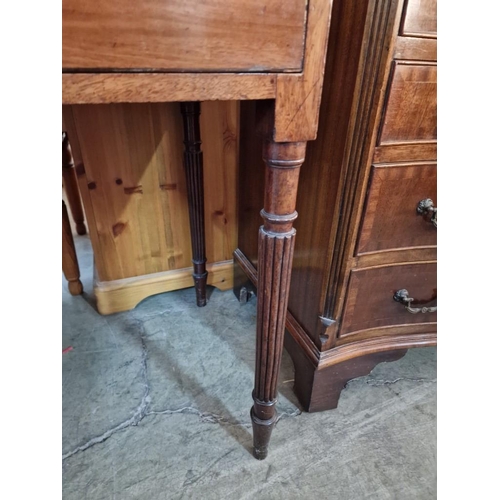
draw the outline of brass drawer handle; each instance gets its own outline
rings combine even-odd
[[[432,199],[429,198],[421,200],[418,204],[416,210],[418,215],[424,216],[430,214],[432,214],[429,220],[437,229],[437,207],[434,206]]]
[[[433,307],[425,307],[417,308],[411,307],[411,303],[415,300],[409,296],[409,292],[405,289],[400,289],[394,294],[393,299],[398,302],[404,305],[406,310],[412,314],[425,313],[430,313],[437,312],[437,306]]]

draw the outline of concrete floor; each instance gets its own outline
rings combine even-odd
[[[92,252],[88,237],[75,237],[85,293],[82,297],[70,297],[63,278],[63,348],[74,347],[63,355],[63,496],[64,500],[195,499],[346,499],[436,499],[436,349],[414,349],[398,362],[381,364],[368,376],[351,381],[343,392],[337,410],[315,414],[301,413],[293,391],[293,367],[288,354],[284,354],[279,387],[279,421],[273,433],[269,456],[264,462],[256,461],[251,454],[252,435],[249,416],[254,362],[255,299],[242,307],[231,293],[213,290],[207,308],[196,308],[193,289],[162,294],[143,301],[135,310],[106,317],[97,314],[92,289]]]

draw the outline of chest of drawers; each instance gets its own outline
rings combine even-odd
[[[310,147],[301,178],[301,189],[298,196],[297,240],[292,273],[285,345],[295,363],[295,389],[305,409],[316,411],[336,407],[340,393],[348,379],[367,374],[378,362],[398,359],[411,347],[435,345],[437,312],[436,248],[437,238],[437,172],[436,95],[437,68],[436,0],[365,0],[358,2],[340,1],[334,2],[318,138]],[[253,139],[246,133],[247,142],[242,144],[239,234],[235,276],[236,293],[244,301],[257,277],[256,245],[250,237],[258,222],[252,214],[259,204],[262,178],[249,168],[255,164]],[[249,129],[255,114],[250,104],[242,106],[241,122]]]

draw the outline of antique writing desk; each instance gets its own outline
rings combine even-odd
[[[300,167],[304,161],[307,142],[316,137],[332,0],[63,0],[63,104],[85,104],[139,102],[185,102],[184,115],[196,114],[196,107],[188,103],[209,100],[259,100],[259,128],[263,136],[263,156],[266,167],[264,207],[261,213],[264,223],[257,236],[259,241],[256,372],[251,415],[254,432],[254,456],[260,459],[265,458],[276,414],[277,381],[282,351],[295,233],[293,222],[297,216],[295,205]],[[199,142],[195,132],[186,146],[193,159],[199,154]]]

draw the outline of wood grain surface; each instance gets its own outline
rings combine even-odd
[[[317,133],[321,98],[329,33],[330,19],[332,7],[332,0],[308,0],[309,8],[304,57],[304,66],[301,75],[289,75],[283,74],[277,76],[274,134],[274,139],[278,142],[315,140]]]
[[[276,74],[260,74],[190,73],[186,74],[150,73],[121,73],[117,74],[109,73],[68,73],[62,75],[62,104],[98,104],[111,103],[172,102],[188,101],[193,99],[201,101],[222,100],[270,99],[275,97],[276,91]]]
[[[402,24],[401,33],[405,35],[425,37],[431,37],[435,38],[437,35],[437,0],[406,0]]]
[[[95,254],[99,281],[108,281],[191,267],[191,249],[185,176],[182,159],[183,147],[182,120],[178,103],[144,104],[90,105],[65,107],[65,122],[74,122],[72,134],[78,137],[76,152],[82,158],[76,168],[85,208],[89,222],[89,230]],[[205,178],[208,188],[205,199],[206,226],[215,226],[207,232],[207,258],[210,263],[230,260],[236,243],[236,209],[234,205],[236,186],[238,104],[234,102],[220,102],[202,106],[201,124],[205,162]]]
[[[235,2],[220,0],[99,0],[63,0],[63,68],[67,70],[83,69],[90,70],[160,70],[173,72],[194,71],[249,71],[253,72],[272,71],[300,71],[302,67],[307,3],[302,0],[239,0]]]
[[[400,36],[397,39],[396,44],[394,58],[404,60],[434,61],[437,60],[437,39],[431,39],[414,37]]]
[[[437,158],[437,143],[433,141],[434,142],[422,142],[410,144],[389,144],[376,147],[374,152],[373,163],[387,163],[392,162],[396,163],[401,162],[424,161],[435,161]]]
[[[392,79],[390,86],[389,95],[382,123],[381,135],[379,141],[380,145],[404,142],[436,141],[437,137],[437,66],[433,64],[424,64],[395,62]]]
[[[407,289],[411,297],[415,299],[412,307],[433,306],[437,305],[437,286],[436,263],[411,263],[403,265],[383,266],[370,269],[353,270],[350,279],[340,333],[340,337],[357,333],[367,331],[365,336],[376,336],[378,328],[432,323],[436,323],[437,313],[417,314],[412,314],[405,310],[403,305],[393,300],[394,293],[400,289]],[[431,331],[435,331],[435,325]]]
[[[415,165],[402,164],[380,165],[372,168],[369,190],[358,242],[357,255],[397,249],[406,249],[418,247],[432,247],[436,245],[437,239],[437,231],[435,227],[415,211],[420,200],[431,198],[437,208],[437,165],[424,163]]]
[[[134,277],[104,282],[94,279],[94,291],[97,301],[97,307],[100,314],[106,315],[129,310],[135,308],[141,301],[150,296],[193,286],[192,267]],[[207,264],[208,276],[207,283],[221,290],[230,290],[233,285],[233,261],[227,261]]]

